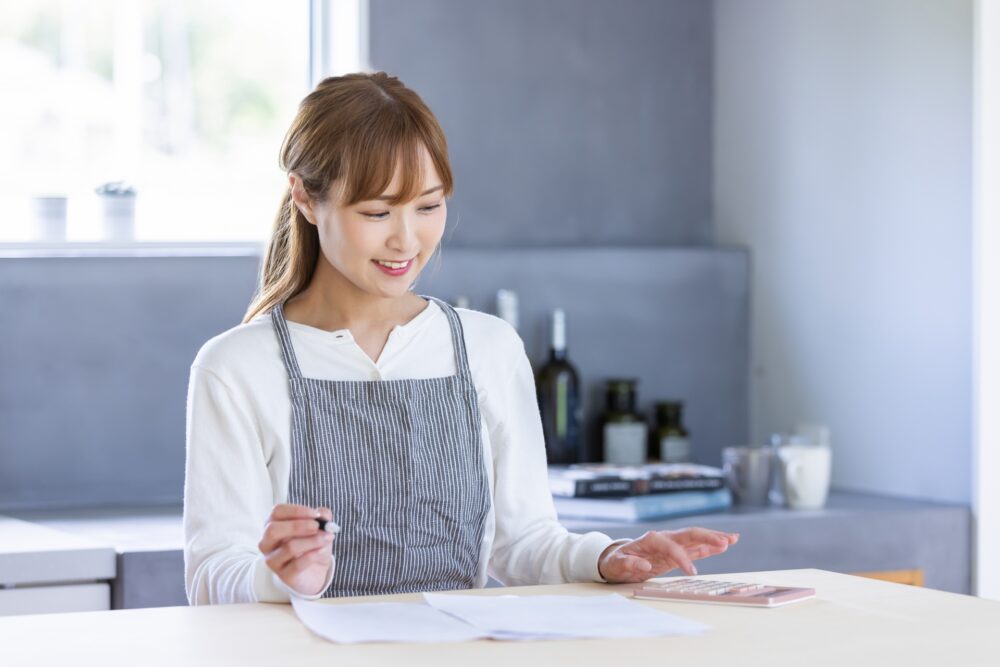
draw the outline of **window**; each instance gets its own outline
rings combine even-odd
[[[0,4],[0,80],[5,100],[0,111],[0,242],[32,240],[34,232],[33,198],[42,195],[67,196],[66,239],[72,241],[100,240],[103,235],[100,202],[94,188],[105,182],[122,180],[136,189],[134,239],[141,241],[259,241],[266,238],[286,182],[278,167],[279,145],[302,97],[310,90],[310,1],[240,2],[233,0],[36,0]]]

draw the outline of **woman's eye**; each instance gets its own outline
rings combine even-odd
[[[389,212],[362,212],[361,214],[366,217],[373,220],[384,220],[389,214]],[[440,203],[423,207],[417,210],[425,213],[429,213],[440,207]]]

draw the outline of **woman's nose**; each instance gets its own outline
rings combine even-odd
[[[414,226],[416,221],[412,214],[404,212],[396,218],[389,241],[390,246],[401,249],[411,249],[415,243],[416,231]]]

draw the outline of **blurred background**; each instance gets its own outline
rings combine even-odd
[[[609,378],[635,379],[634,413],[655,432],[656,403],[681,402],[689,461],[722,469],[726,447],[772,447],[774,435],[820,424],[832,453],[827,503],[798,512],[777,502],[739,503],[696,521],[743,534],[741,549],[712,560],[718,573],[813,566],[1000,598],[1000,428],[988,410],[1000,396],[997,384],[997,145],[995,104],[1000,66],[984,35],[1000,36],[989,2],[969,0],[471,0],[326,0],[242,3],[229,0],[0,1],[0,305],[0,515],[0,589],[0,613],[182,604],[180,505],[183,488],[185,398],[188,368],[202,342],[239,323],[253,293],[261,256],[286,180],[276,156],[301,98],[325,75],[384,69],[422,95],[447,133],[456,183],[441,260],[418,280],[418,291],[499,315],[498,290],[517,294],[516,323],[533,364],[541,370],[550,354],[552,309],[565,314],[569,355],[580,378],[583,460],[601,461]],[[620,535],[690,523],[691,518],[622,522],[566,516],[566,526]],[[27,574],[25,552],[41,564]]]

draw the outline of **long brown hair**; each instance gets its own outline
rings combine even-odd
[[[398,165],[401,170],[402,185],[391,204],[398,205],[416,198],[422,185],[420,179],[421,149],[426,148],[443,185],[446,198],[453,193],[453,182],[445,136],[437,120],[419,96],[396,78],[381,71],[326,78],[303,100],[282,144],[279,161],[281,169],[298,175],[308,196],[317,201],[329,196],[332,182],[343,179],[340,195],[343,205],[350,205],[380,196],[390,184]],[[309,284],[319,257],[320,248],[317,230],[296,207],[288,186],[280,204],[261,270],[259,287],[243,319],[244,323],[301,292]]]

